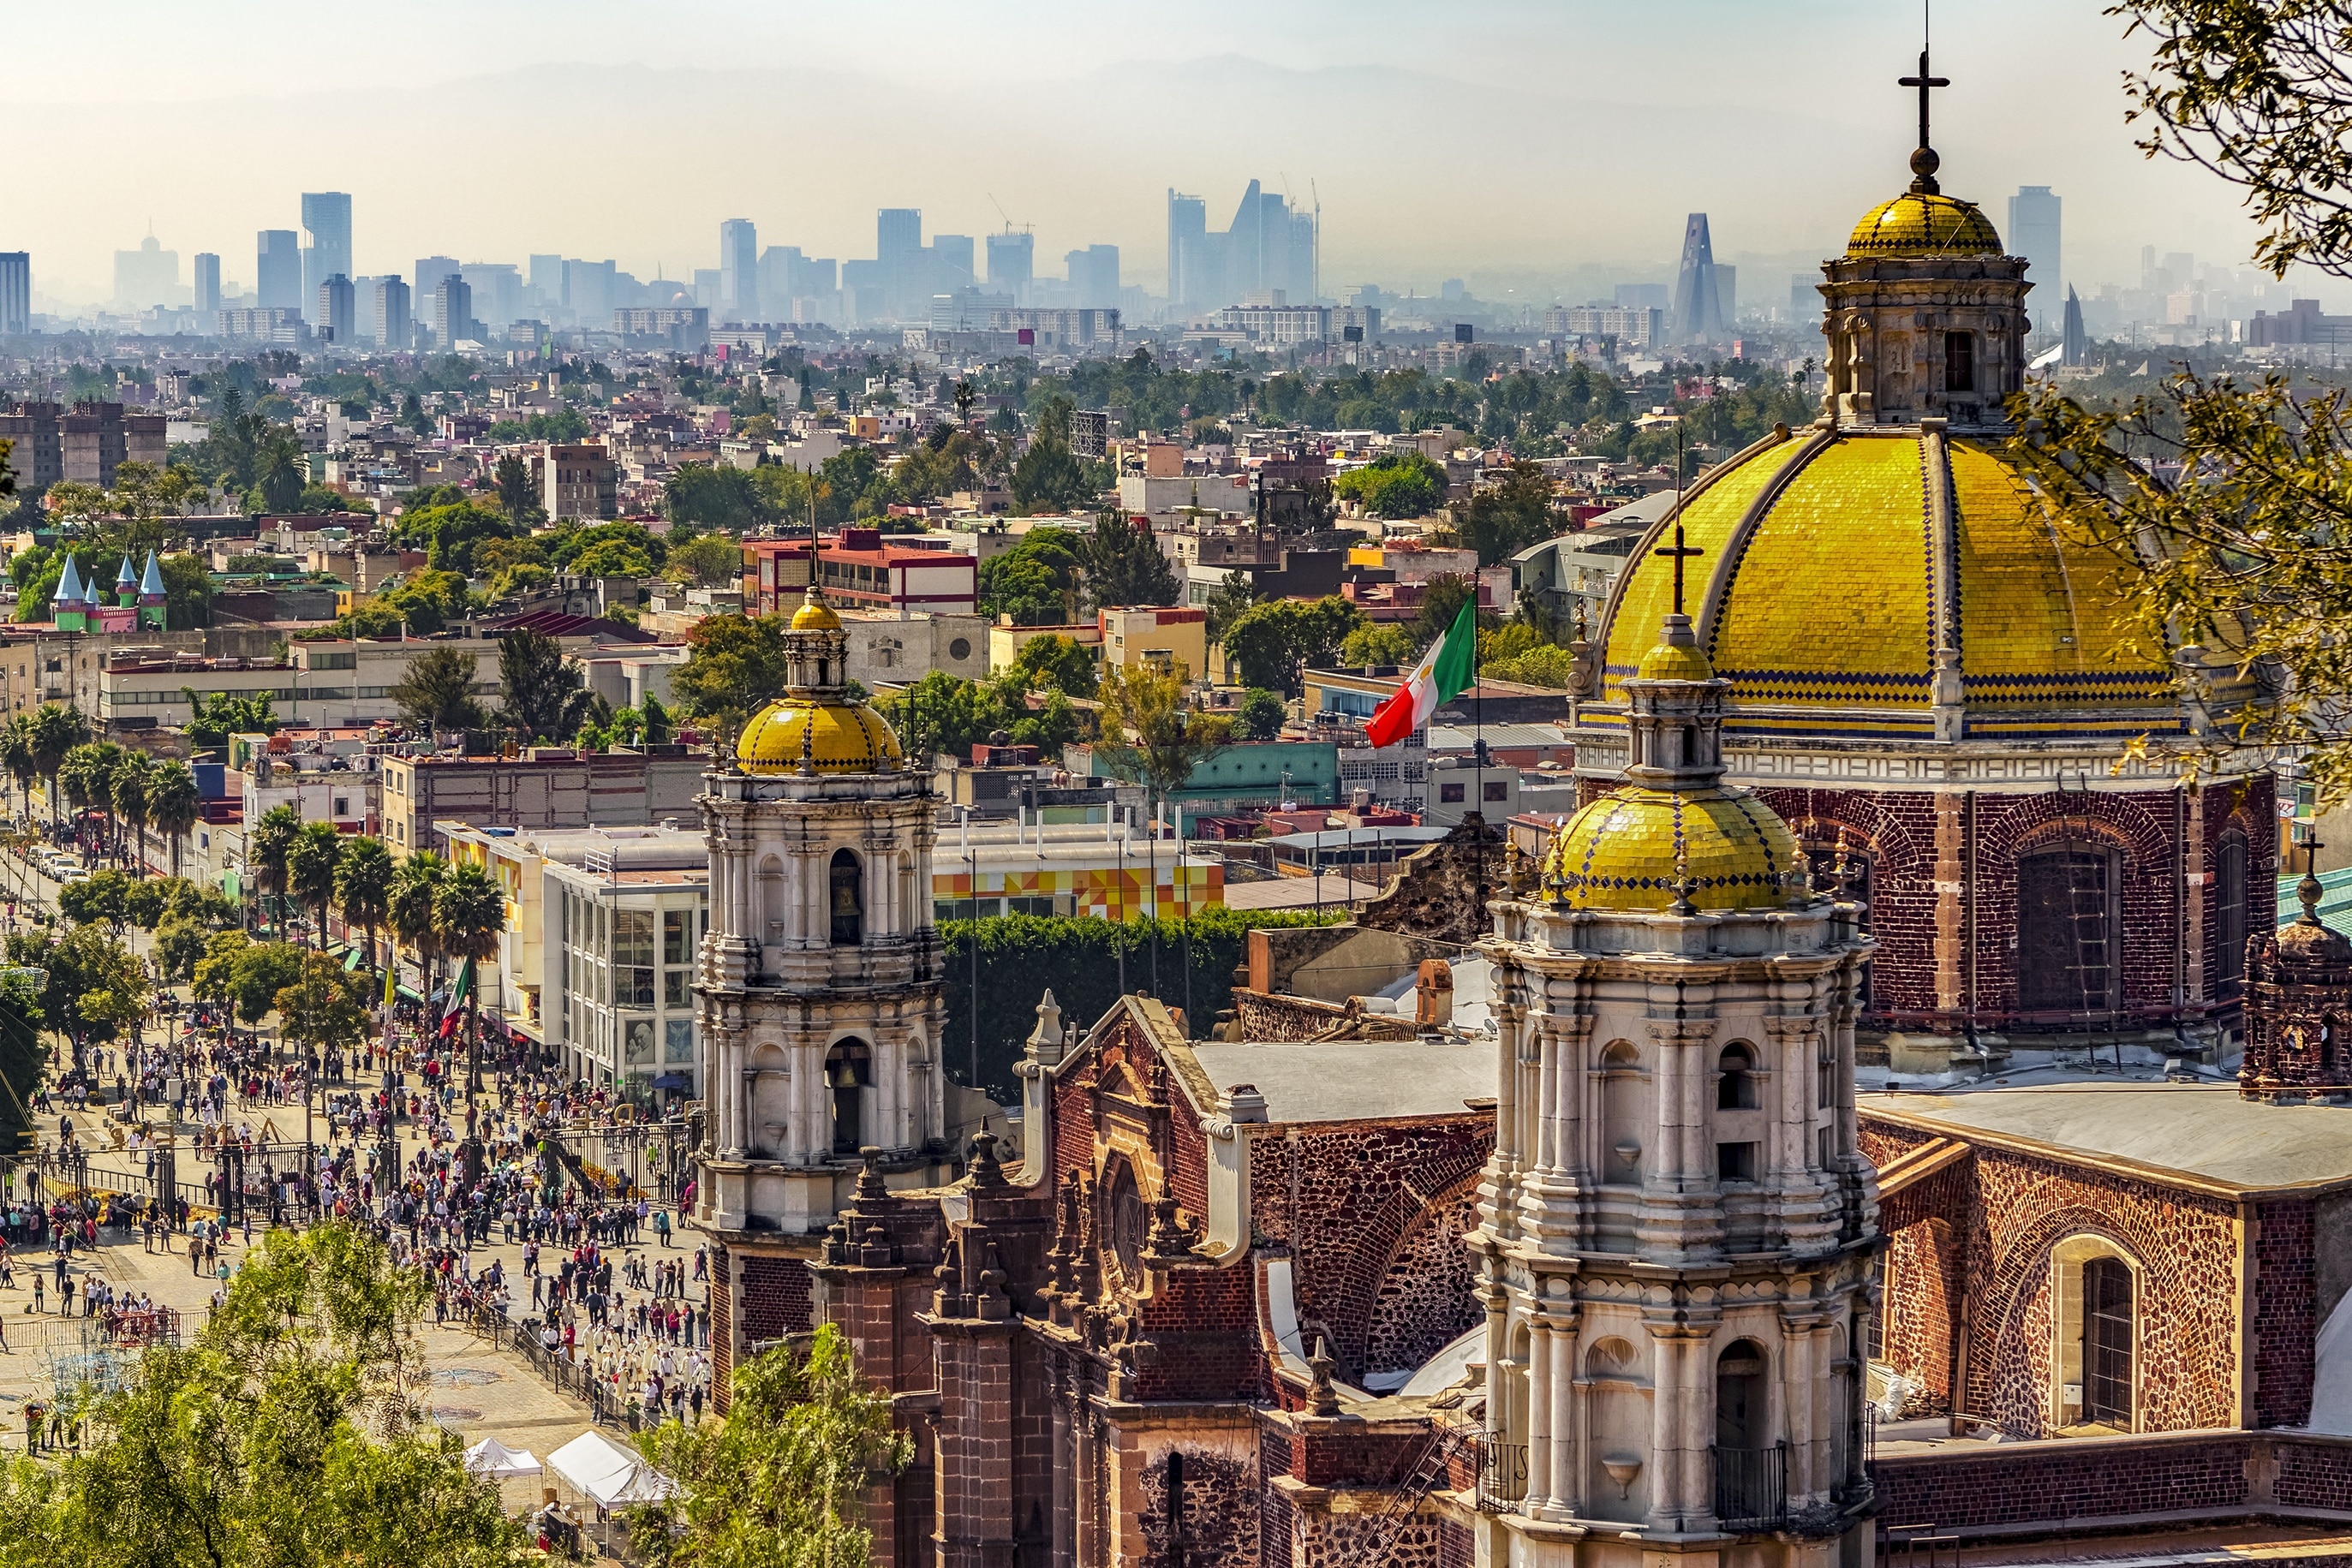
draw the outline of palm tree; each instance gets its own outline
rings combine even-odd
[[[344,840],[331,821],[303,823],[287,852],[287,880],[295,904],[317,909],[317,924],[314,945],[323,950],[329,904],[333,895]]]
[[[440,953],[436,914],[436,894],[450,872],[448,862],[431,850],[419,850],[402,859],[390,882],[386,918],[397,941],[412,947],[418,954],[424,994],[429,998],[434,993],[434,964]]]
[[[59,766],[58,778],[68,801],[85,826],[87,813],[102,803],[111,806],[111,777],[121,757],[121,748],[110,742],[76,744],[67,754]]]
[[[129,751],[119,758],[110,776],[109,797],[120,828],[127,828],[136,836],[135,863],[143,871],[145,829],[150,819],[148,792],[154,771],[153,759],[143,752]]]
[[[30,786],[39,775],[33,746],[33,716],[20,713],[13,716],[0,731],[0,768],[5,768],[16,783],[24,804],[26,818],[30,816]]]
[[[290,805],[279,805],[264,813],[248,835],[248,859],[265,891],[278,901],[281,913],[287,887],[289,852],[302,826],[298,810]]]
[[[474,962],[474,981],[466,995],[468,1049],[468,1092],[478,1091],[481,1086],[479,1069],[478,998],[482,965],[498,951],[499,938],[508,922],[504,891],[479,862],[469,862],[456,866],[434,894],[434,922],[444,952]]]
[[[374,936],[387,916],[394,867],[391,851],[376,837],[360,837],[346,842],[336,873],[335,898],[349,928],[356,925],[366,931],[368,968],[373,972],[376,966]]]
[[[59,774],[65,756],[88,738],[87,726],[75,707],[47,704],[30,716],[29,731],[36,773],[46,784],[53,826],[58,821]]]
[[[148,778],[144,801],[149,821],[168,839],[170,875],[178,878],[181,840],[192,830],[201,814],[200,790],[192,768],[184,760],[163,761]],[[6,762],[5,736],[0,736],[0,764]]]

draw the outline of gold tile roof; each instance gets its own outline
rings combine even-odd
[[[763,707],[745,727],[736,747],[739,763],[746,773],[784,774],[799,771],[804,760],[821,774],[877,772],[903,762],[901,747],[887,721],[867,706],[840,698],[786,695]]]
[[[1778,907],[1798,895],[1789,882],[1799,853],[1790,829],[1764,803],[1744,790],[1718,788],[1680,792],[1629,784],[1583,808],[1557,833],[1544,866],[1546,883],[1570,908],[1665,911],[1675,902],[1677,882],[1688,878],[1691,904],[1702,911]]]
[[[1737,731],[1849,733],[1874,714],[1927,713],[1932,705],[1938,634],[1933,486],[1944,486],[1950,511],[1952,602],[1942,611],[1960,655],[1961,689],[1970,733],[1990,734],[2063,713],[2147,727],[2146,718],[2113,710],[2173,706],[2168,653],[2137,644],[2111,560],[2059,531],[1997,447],[1957,437],[1943,444],[1944,459],[1929,471],[1927,444],[1916,431],[1861,428],[1816,445],[1799,436],[1744,455],[1706,476],[1685,504],[1687,540],[1705,553],[1688,567],[1699,644],[1729,688],[1728,724]],[[1631,559],[1605,630],[1604,702],[1620,703],[1650,648],[1672,592],[1672,562],[1649,554],[1654,537]],[[1671,517],[1652,532],[1671,535]]]
[[[1848,256],[1890,255],[1904,256],[2001,255],[2004,250],[1995,227],[1977,205],[1931,192],[1907,192],[1865,213],[1850,235]]]

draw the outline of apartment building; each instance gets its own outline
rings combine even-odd
[[[23,402],[0,413],[0,439],[13,443],[10,462],[21,489],[33,493],[68,480],[111,487],[119,464],[129,459],[162,468],[167,461],[167,421],[165,415],[127,412],[121,403],[84,400],[68,407],[50,402]]]
[[[976,610],[978,558],[947,549],[929,549],[866,528],[845,528],[830,540],[819,539],[816,549],[817,580],[836,609],[878,611],[903,617],[931,613],[971,615]],[[809,542],[804,539],[745,539],[743,598],[747,613],[791,612],[800,601],[809,581]]]
[[[618,466],[603,443],[572,444],[548,443],[531,458],[541,484],[541,504],[550,519],[612,519],[618,516]]]
[[[482,827],[532,830],[643,825],[672,819],[685,823],[699,821],[696,802],[708,758],[677,744],[584,756],[569,747],[532,747],[518,758],[438,756],[385,759],[381,811],[388,841],[397,853],[422,848],[446,849],[436,824],[446,819]]]

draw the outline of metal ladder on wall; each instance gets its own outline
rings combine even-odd
[[[1464,1448],[1483,1438],[1478,1429],[1435,1426],[1415,1456],[1404,1478],[1374,1524],[1366,1555],[1367,1568],[1390,1568],[1405,1528],[1416,1513],[1422,1500],[1447,1476],[1452,1460]]]
[[[2104,1071],[2098,1053],[2098,1026],[2104,1022],[2114,1054],[2114,1071],[2123,1073],[2122,1042],[2112,1001],[2120,961],[2120,923],[2112,919],[2118,890],[2112,887],[2095,839],[2086,828],[2091,813],[2084,810],[2081,829],[2072,798],[2091,792],[2087,777],[2081,777],[2073,789],[2063,772],[2058,780],[2068,872],[2073,967],[2082,1004],[2080,1011],[2084,1035],[2086,1068],[2094,1072]],[[2101,988],[2095,997],[2085,954],[2095,942],[2100,953]]]

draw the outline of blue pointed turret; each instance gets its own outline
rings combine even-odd
[[[85,590],[72,556],[68,550],[51,604],[52,619],[60,632],[83,632],[89,630],[89,606],[85,597]]]
[[[57,589],[53,595],[52,604],[71,604],[79,607],[82,600],[83,591],[73,558],[68,552]]]
[[[116,606],[123,608],[133,607],[137,601],[137,584],[131,559],[127,551],[121,563],[115,586]]]
[[[163,603],[167,596],[165,587],[161,575],[156,553],[151,549],[139,584],[139,594],[142,603]]]

